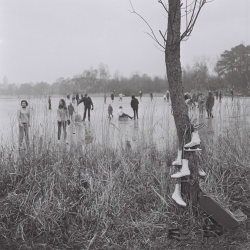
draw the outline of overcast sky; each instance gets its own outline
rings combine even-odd
[[[112,75],[117,69],[123,76],[129,76],[134,73],[164,76],[166,72],[164,61],[164,53],[159,51],[153,44],[153,40],[144,32],[149,31],[146,25],[139,17],[128,12],[131,8],[128,0],[0,0],[0,80],[5,74],[11,83],[37,82],[44,81],[52,83],[59,77],[72,77],[91,67],[97,68],[100,63],[107,64]],[[225,50],[229,50],[240,43],[250,45],[250,0],[215,0],[211,3],[206,4],[202,10],[192,34],[188,41],[182,43],[181,50],[181,59],[182,67],[192,63],[195,57],[205,55],[215,60],[217,56]],[[135,10],[141,14],[151,25],[157,34],[160,28],[163,32],[167,25],[166,14],[157,0],[132,0]]]

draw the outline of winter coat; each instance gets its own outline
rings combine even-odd
[[[131,104],[132,109],[137,110],[138,108],[139,103],[138,99],[134,97],[133,99],[132,97]]]
[[[113,110],[112,106],[108,106],[108,113],[112,113],[113,111]]]
[[[211,94],[209,94],[206,100],[206,109],[210,110],[211,111],[214,105],[214,96]]]
[[[89,97],[84,97],[79,101],[78,106],[82,101],[84,104],[85,108],[91,108],[91,105],[93,108],[93,103],[91,98],[88,96]]]
[[[60,121],[65,121],[69,120],[68,111],[68,109],[60,108],[58,108],[57,111],[57,121],[62,122]]]
[[[70,105],[68,107],[69,115],[73,115],[74,109],[74,107],[72,103],[70,103]]]

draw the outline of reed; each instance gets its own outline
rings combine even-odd
[[[160,121],[155,119],[154,114],[157,107],[153,106],[144,111],[139,127],[134,129],[134,135],[126,133],[126,124],[122,124],[118,127],[109,122],[100,109],[101,122],[93,121],[97,125],[76,126],[76,139],[69,133],[70,145],[56,143],[56,124],[53,117],[45,108],[45,103],[41,100],[29,100],[34,111],[29,149],[17,154],[17,142],[15,117],[10,123],[12,127],[9,140],[1,141],[0,164],[0,218],[0,241],[1,249],[152,249],[249,249],[249,222],[232,231],[227,231],[219,239],[211,239],[209,244],[204,244],[201,230],[204,220],[202,215],[198,216],[193,224],[187,209],[178,207],[171,198],[174,186],[170,176],[174,170],[170,165],[176,154],[176,135],[170,108],[165,110]],[[204,180],[200,180],[200,186],[224,206],[233,210],[239,208],[250,217],[250,192],[249,149],[250,145],[249,122],[249,100],[235,99],[234,102],[226,101],[222,104],[217,103],[214,110],[215,120],[198,119],[207,125],[200,131],[203,147],[201,165],[207,174]],[[167,229],[179,226],[189,228],[191,232],[191,239],[188,243],[177,243],[167,238]],[[198,117],[197,111],[191,111],[189,116]]]

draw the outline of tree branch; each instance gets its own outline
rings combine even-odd
[[[179,42],[183,41],[185,38],[185,42],[191,34],[193,30],[195,24],[202,8],[206,3],[214,1],[212,0],[208,1],[206,0],[199,0],[201,1],[195,0],[189,6],[191,7],[192,4],[194,4],[194,6],[190,12],[189,10],[189,13],[193,12],[192,13],[190,20],[186,29],[182,34]],[[198,9],[197,11],[196,13],[196,9]]]
[[[168,14],[168,10],[166,4],[165,4],[160,0],[157,1],[163,6],[163,7]]]
[[[151,35],[148,33],[146,33],[152,37],[158,44],[159,45],[163,48],[165,49],[165,47],[160,43],[155,35],[153,30],[146,20],[139,14],[135,11],[133,6],[131,0],[129,0],[131,5],[132,11],[128,10],[130,13],[138,15],[147,25],[151,31],[152,35]]]

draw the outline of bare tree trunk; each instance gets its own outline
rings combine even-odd
[[[180,59],[180,39],[181,17],[181,0],[169,0],[168,22],[167,41],[166,39],[165,59],[170,93],[173,111],[173,114],[176,126],[179,144],[179,149],[182,150],[184,145],[183,144],[184,142],[188,143],[191,138],[191,131],[190,122],[188,114],[188,109],[185,103],[184,96],[184,91],[182,83],[182,75]],[[197,214],[198,193],[199,191],[198,178],[197,174],[198,170],[198,157],[193,153],[185,153],[185,159],[189,160],[189,167],[191,174],[189,178],[183,177],[181,178],[182,184],[182,193],[185,195],[184,200],[188,201],[190,209],[190,213],[193,215]]]
[[[181,15],[181,11],[180,0],[169,0],[168,26],[167,39],[166,44],[165,55],[165,59],[168,79],[171,99],[173,111],[174,118],[178,135],[179,145],[180,150],[183,145],[183,137],[189,123],[188,110],[184,100],[184,91],[182,83],[182,75],[180,59],[180,37]]]

